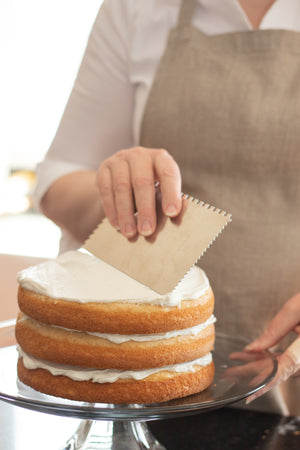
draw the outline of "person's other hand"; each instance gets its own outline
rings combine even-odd
[[[165,149],[155,149],[138,147],[122,150],[116,153],[101,164],[97,173],[97,183],[105,214],[113,227],[119,228],[122,234],[129,238],[135,236],[137,232],[145,236],[149,236],[156,230],[156,200],[155,185],[159,185],[161,195],[162,207],[164,214],[170,217],[176,217],[180,212],[182,203],[181,192],[181,177],[179,167],[171,155]]]
[[[277,356],[278,364],[278,371],[274,379],[265,387],[247,399],[247,403],[262,395],[276,385],[292,376],[300,376],[300,292],[285,303],[285,304],[269,324],[262,335],[245,348],[246,351],[255,352],[272,348],[275,345],[285,336],[291,331],[293,331],[298,334],[298,338],[281,354]]]

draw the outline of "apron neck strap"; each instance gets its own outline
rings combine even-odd
[[[190,25],[193,15],[197,0],[181,0],[181,3],[180,10],[178,18],[177,27],[181,27],[185,26]]]

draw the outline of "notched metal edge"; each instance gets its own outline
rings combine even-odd
[[[187,194],[182,193],[181,196],[185,199],[192,202],[201,207],[206,207],[207,209],[211,209],[217,213],[222,215],[227,218],[228,218],[228,220],[220,230],[219,232],[206,248],[199,256],[195,261],[193,265],[189,268],[185,274],[175,286],[172,292],[173,292],[186,277],[191,270],[193,266],[195,266],[206,252],[221,234],[228,224],[232,222],[232,215],[229,213],[225,211],[215,207],[207,203]]]
[[[213,211],[217,213],[226,217],[232,221],[231,217],[233,216],[231,214],[212,205],[188,194],[181,193],[183,194],[181,194],[182,198],[183,198],[191,202],[192,202],[201,207],[204,207]],[[223,230],[222,228],[221,232]]]

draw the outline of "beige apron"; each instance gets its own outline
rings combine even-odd
[[[218,329],[234,335],[242,335],[252,339],[257,337],[285,301],[300,290],[300,239],[299,234],[300,212],[300,33],[278,30],[240,32],[211,36],[205,35],[190,24],[198,0],[184,0],[181,6],[177,27],[171,30],[166,50],[160,63],[147,103],[142,124],[140,144],[149,147],[166,148],[180,165],[183,181],[183,191],[231,213],[234,220],[199,262],[207,273],[215,292]],[[289,414],[300,414],[300,378],[276,391],[277,398],[255,401],[259,408]],[[295,405],[290,403],[289,392],[292,383],[295,390],[292,395]]]

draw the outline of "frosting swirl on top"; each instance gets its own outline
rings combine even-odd
[[[203,270],[194,265],[172,292],[164,295],[159,294],[91,254],[80,251],[69,251],[60,255],[56,258],[28,268],[18,273],[17,279],[20,285],[24,288],[49,297],[84,303],[91,302],[122,302],[154,304],[167,307],[174,306],[180,306],[181,300],[188,299],[197,299],[209,289],[209,282]]]

